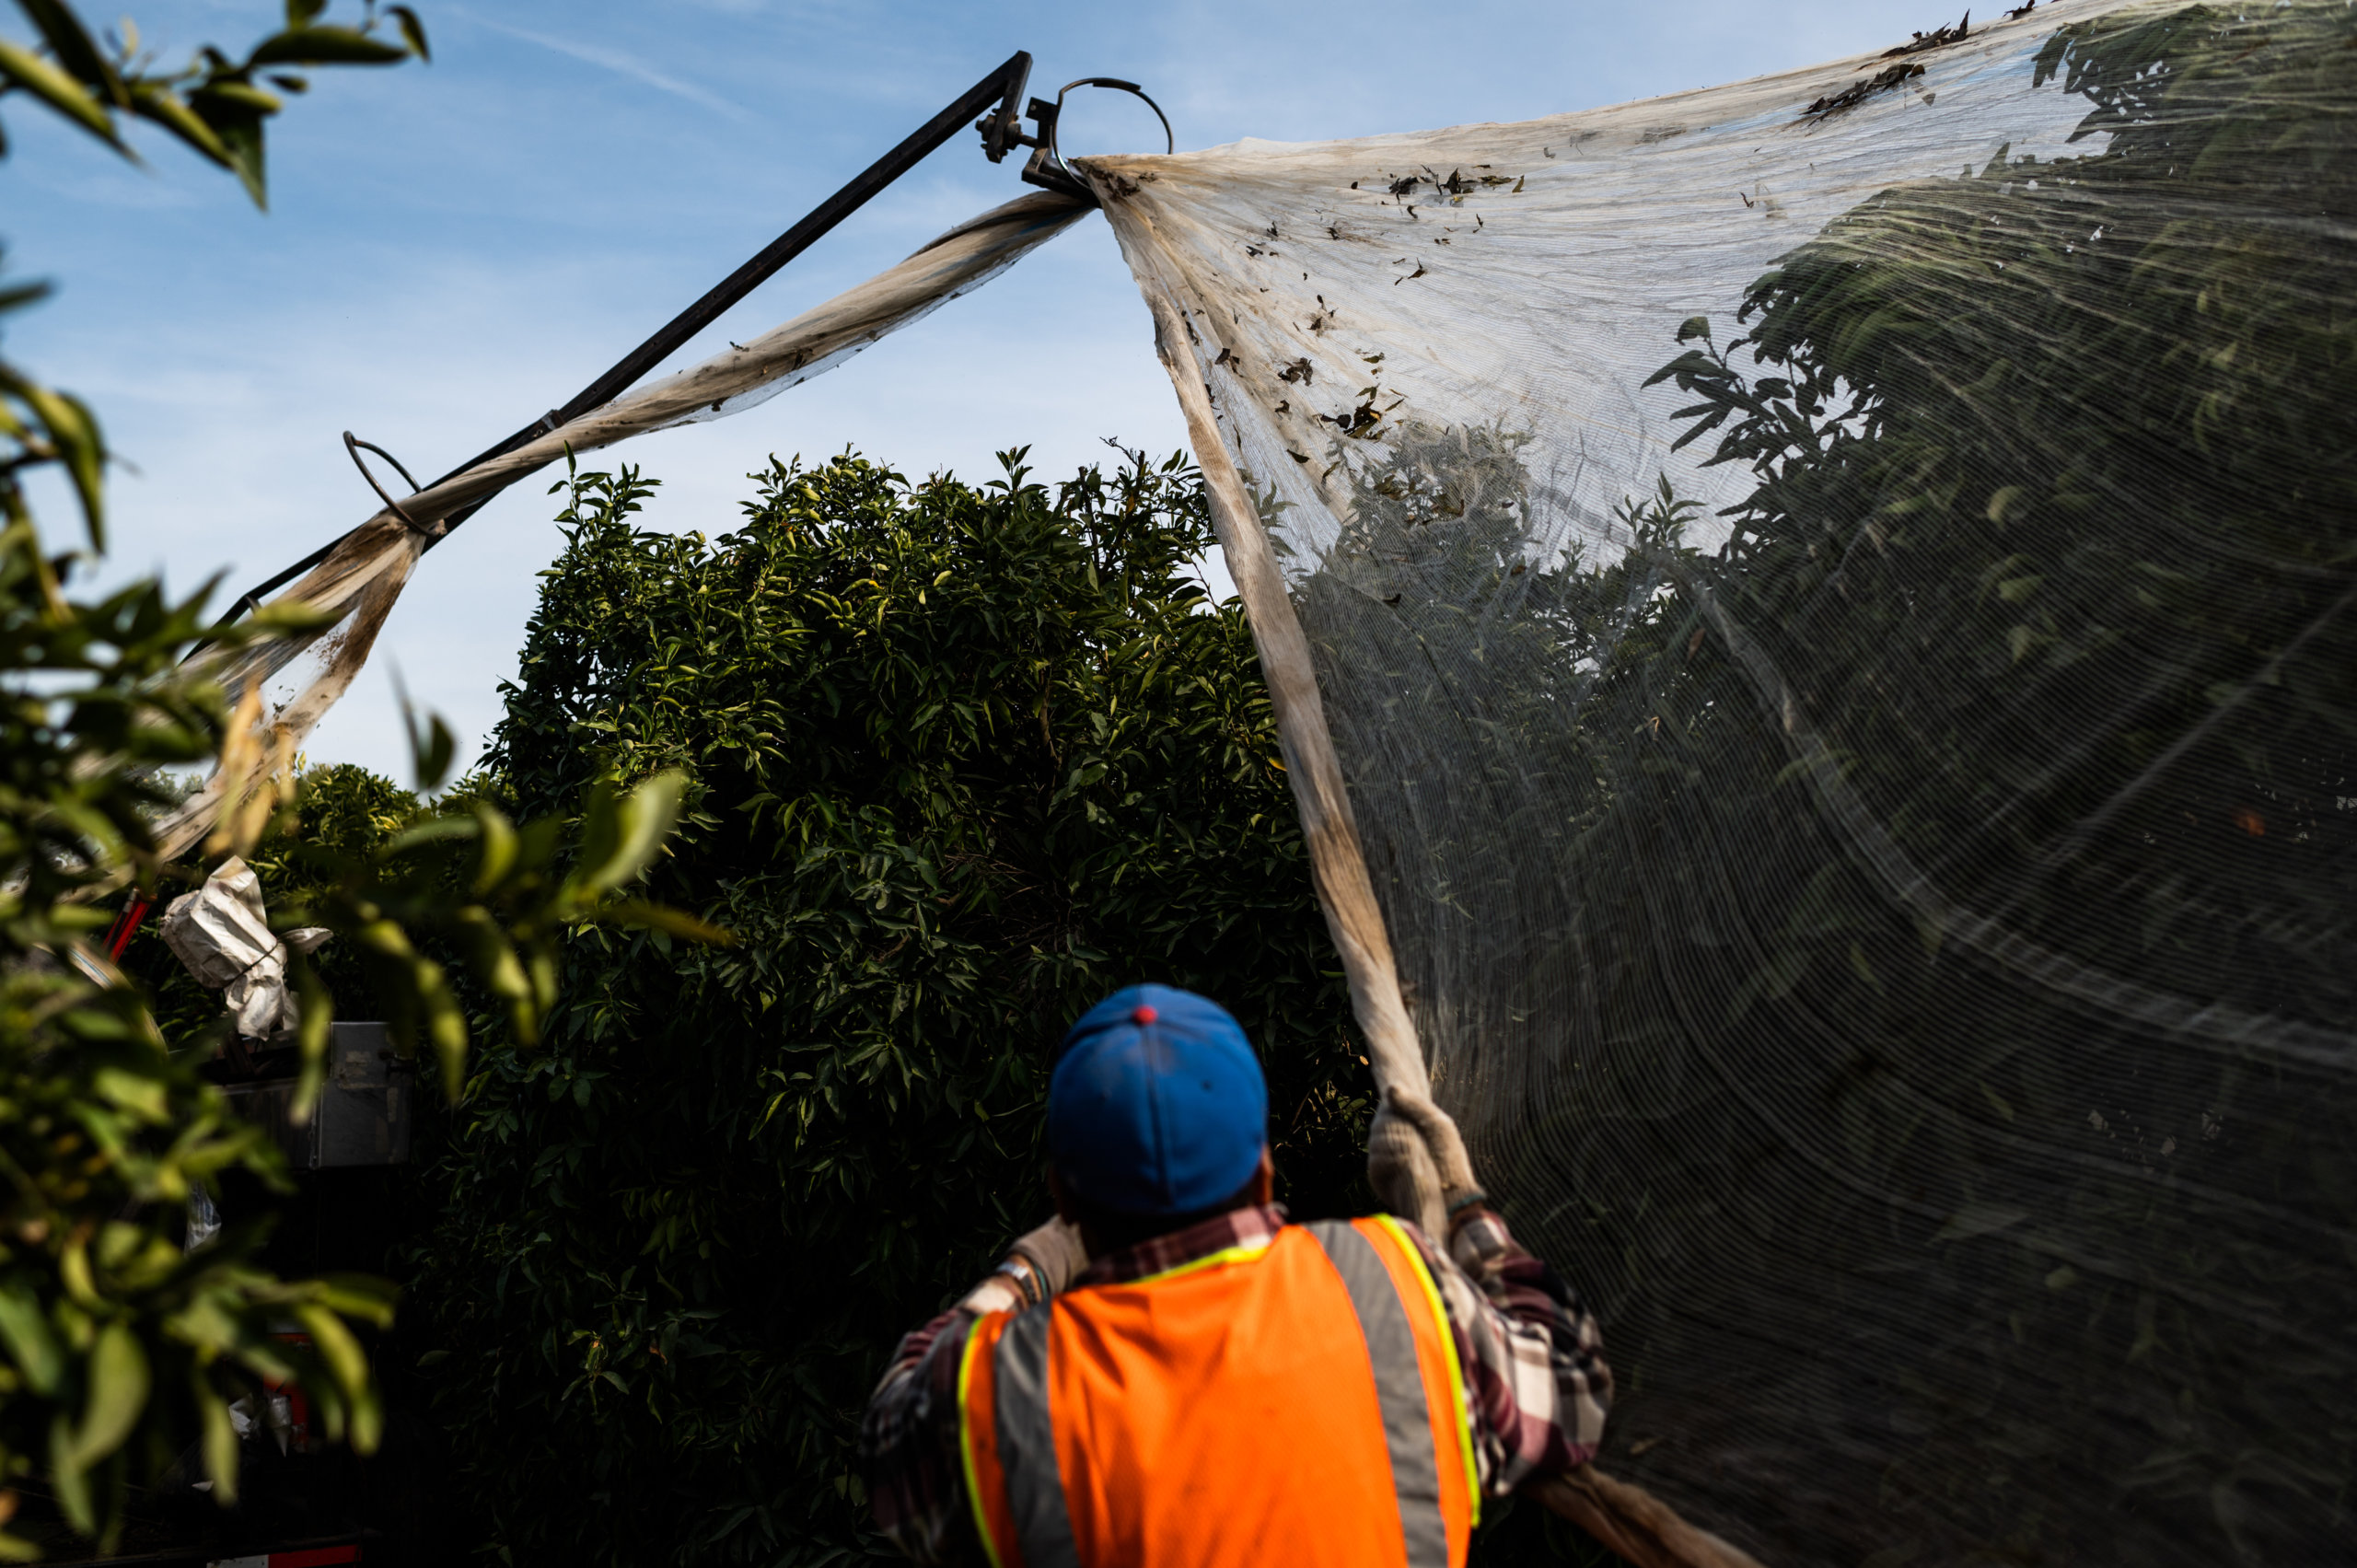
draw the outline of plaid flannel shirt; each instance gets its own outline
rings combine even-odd
[[[1539,1260],[1514,1242],[1501,1217],[1482,1210],[1458,1225],[1456,1250],[1474,1261],[1472,1277],[1409,1223],[1402,1223],[1438,1284],[1462,1368],[1478,1470],[1485,1493],[1503,1496],[1534,1477],[1560,1473],[1591,1459],[1599,1443],[1612,1388],[1596,1323],[1573,1292]],[[1004,1275],[993,1275],[959,1304],[902,1339],[871,1400],[860,1438],[871,1501],[881,1532],[918,1564],[963,1566],[981,1560],[960,1463],[957,1374],[968,1331],[981,1312],[1023,1305],[1022,1298]],[[1097,1260],[1074,1283],[1074,1288],[1142,1279],[1234,1246],[1269,1240],[1285,1222],[1281,1207],[1243,1208]]]

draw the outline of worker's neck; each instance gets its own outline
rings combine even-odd
[[[1242,1208],[1266,1206],[1273,1202],[1273,1162],[1265,1147],[1251,1178],[1227,1201],[1205,1210],[1174,1215],[1137,1215],[1106,1212],[1076,1197],[1051,1168],[1048,1181],[1060,1215],[1079,1226],[1084,1246],[1092,1263],[1165,1236],[1173,1235]]]

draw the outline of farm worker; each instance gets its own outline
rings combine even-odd
[[[1117,992],[1074,1024],[1050,1083],[1047,1128],[1055,1217],[1016,1240],[1004,1263],[948,1311],[904,1338],[872,1398],[861,1438],[874,1512],[885,1535],[919,1563],[1025,1568],[1206,1568],[1212,1564],[1429,1568],[1463,1564],[1482,1499],[1588,1461],[1600,1439],[1611,1387],[1594,1321],[1569,1287],[1519,1246],[1478,1191],[1452,1193],[1446,1249],[1392,1215],[1295,1225],[1273,1202],[1265,1082],[1236,1019],[1202,995],[1148,984]],[[1378,1194],[1405,1208],[1413,1191],[1387,1102],[1369,1169]]]

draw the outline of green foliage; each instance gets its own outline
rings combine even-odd
[[[111,1530],[130,1475],[159,1469],[201,1435],[218,1486],[234,1496],[234,1453],[226,1402],[257,1376],[288,1377],[311,1392],[328,1426],[365,1446],[374,1436],[374,1408],[344,1317],[380,1322],[390,1306],[385,1287],[366,1281],[283,1283],[249,1266],[259,1235],[242,1231],[185,1257],[178,1241],[190,1192],[234,1166],[276,1181],[281,1163],[258,1132],[235,1121],[187,1060],[170,1055],[135,991],[103,988],[57,959],[107,917],[69,899],[145,854],[146,819],[162,794],[140,770],[206,757],[221,728],[218,695],[173,681],[175,664],[203,626],[196,602],[170,603],[148,582],[87,605],[52,595],[65,563],[40,562],[29,519],[0,538],[0,668],[8,677],[0,711],[0,1489],[43,1471],[69,1521],[89,1534]],[[272,1337],[288,1320],[308,1327],[314,1348],[299,1351]],[[23,1539],[0,1534],[0,1555],[29,1556]]]
[[[287,28],[262,40],[240,64],[207,45],[181,70],[159,71],[140,52],[135,26],[125,19],[122,36],[103,49],[65,0],[17,0],[41,39],[32,48],[0,38],[0,100],[17,92],[135,160],[121,123],[125,116],[152,122],[212,162],[236,172],[257,204],[263,203],[265,122],[283,107],[280,98],[254,84],[260,71],[283,91],[302,92],[308,84],[284,67],[336,64],[385,64],[427,54],[422,26],[406,6],[389,8],[404,42],[393,45],[373,35],[378,19],[373,0],[357,29],[319,22],[327,6],[319,0],[288,0]],[[0,360],[0,528],[31,528],[19,477],[29,468],[54,465],[70,479],[94,549],[104,550],[103,472],[108,456],[99,425],[87,405]],[[52,613],[62,613],[55,571],[29,546],[28,556],[4,569],[29,572]],[[46,296],[46,283],[0,286],[0,318]],[[0,134],[0,157],[9,149]]]
[[[233,1168],[284,1188],[284,1160],[260,1130],[234,1119],[219,1091],[196,1073],[219,1030],[192,1031],[199,1049],[169,1051],[140,990],[73,943],[106,918],[63,898],[123,862],[100,833],[140,846],[150,795],[122,761],[122,735],[136,737],[146,761],[193,761],[223,722],[216,694],[179,686],[171,670],[202,625],[192,605],[134,653],[130,668],[68,665],[86,683],[15,703],[7,750],[13,790],[0,804],[1,875],[22,889],[0,943],[0,1478],[16,1482],[41,1470],[70,1524],[86,1534],[112,1535],[129,1481],[160,1472],[194,1442],[225,1504],[236,1497],[237,1447],[226,1406],[264,1377],[303,1388],[330,1436],[372,1449],[382,1424],[365,1355],[345,1319],[387,1326],[393,1295],[384,1281],[349,1278],[284,1283],[256,1266],[268,1218],[238,1224],[192,1253],[180,1246],[186,1203]],[[568,851],[564,821],[547,818],[518,830],[489,802],[388,835],[382,830],[400,795],[336,777],[344,809],[318,840],[289,843],[279,865],[297,896],[273,912],[280,926],[320,923],[359,953],[399,1029],[431,1042],[455,1081],[469,1038],[447,970],[418,945],[431,939],[456,950],[515,1035],[529,1039],[552,995],[557,934],[589,921],[614,920],[712,940],[721,934],[668,911],[610,899],[657,853],[677,807],[679,775],[658,773],[630,792],[593,792],[582,818],[583,851],[569,874],[552,865]],[[316,1094],[332,1003],[327,985],[303,969],[304,1103]],[[29,1542],[0,1535],[0,1553],[31,1554]],[[369,841],[359,854],[331,843],[335,835]],[[69,604],[77,623],[99,612]]]
[[[20,484],[26,470],[54,465],[72,481],[93,547],[103,547],[103,440],[87,406],[0,364],[0,1527],[17,1509],[16,1485],[40,1474],[75,1529],[110,1539],[131,1478],[161,1470],[190,1443],[200,1443],[221,1502],[235,1497],[237,1449],[226,1402],[265,1376],[293,1381],[309,1393],[326,1428],[366,1447],[378,1418],[349,1320],[382,1323],[390,1294],[378,1281],[281,1282],[250,1265],[260,1232],[238,1228],[193,1255],[179,1246],[189,1195],[232,1167],[280,1181],[281,1161],[259,1132],[234,1121],[190,1060],[171,1055],[139,994],[75,951],[108,918],[77,897],[156,866],[146,824],[169,796],[152,770],[203,761],[219,747],[225,716],[217,692],[176,679],[177,663],[203,629],[202,595],[175,603],[147,581],[86,603],[64,593],[75,558],[46,554]],[[134,41],[103,55],[70,7],[56,0],[23,1],[46,52],[0,41],[0,93],[18,91],[122,149],[118,114],[153,119],[261,192],[261,121],[277,104],[250,84],[256,65],[306,54],[299,33],[281,33],[243,67],[210,54],[184,72],[158,75],[135,59]],[[0,1559],[37,1556],[33,1542],[0,1528]],[[41,285],[0,291],[0,314],[41,298]],[[238,637],[273,635],[284,617],[257,618]],[[309,1333],[308,1347],[276,1336],[294,1324]]]
[[[318,889],[274,913],[282,929],[317,923],[348,937],[385,1008],[394,1046],[404,1057],[429,1044],[442,1070],[445,1092],[454,1100],[461,1094],[469,1038],[468,1021],[447,968],[424,944],[457,952],[497,1008],[509,1036],[527,1049],[538,1042],[540,1018],[556,1000],[559,935],[591,922],[650,927],[694,941],[726,943],[726,933],[679,912],[613,896],[642,876],[673,828],[684,779],[674,770],[648,775],[628,790],[593,786],[581,804],[577,843],[568,842],[566,819],[549,815],[519,828],[486,797],[416,822],[359,857],[298,842],[287,853],[296,875]],[[295,970],[303,1005],[301,1101],[318,1093],[332,1008],[331,993],[313,970],[299,964]]]
[[[382,1420],[355,1326],[390,1321],[391,1288],[377,1280],[280,1281],[255,1264],[268,1220],[248,1220],[192,1251],[182,1245],[188,1202],[234,1170],[283,1188],[284,1161],[261,1130],[238,1121],[196,1068],[218,1033],[205,1028],[173,1051],[142,992],[81,942],[109,922],[87,900],[130,881],[151,889],[160,874],[149,825],[174,792],[155,772],[250,744],[250,714],[228,714],[216,689],[185,675],[182,658],[203,633],[203,594],[175,603],[147,581],[86,603],[66,595],[76,557],[46,555],[19,482],[28,468],[61,466],[75,483],[93,547],[103,546],[103,444],[86,407],[0,366],[0,1560],[39,1556],[35,1540],[6,1530],[27,1482],[41,1481],[74,1531],[112,1541],[133,1481],[155,1478],[193,1445],[224,1505],[236,1499],[238,1448],[228,1402],[272,1378],[306,1393],[326,1434],[372,1448]],[[418,951],[412,932],[447,942],[526,1040],[551,1000],[558,932],[588,920],[621,919],[708,939],[718,934],[668,912],[611,901],[656,852],[677,808],[678,776],[658,774],[630,792],[598,792],[586,805],[579,867],[563,874],[563,822],[516,826],[486,800],[470,815],[382,837],[399,799],[355,800],[291,851],[302,897],[276,914],[326,924],[362,957],[404,1031],[432,1040],[455,1086],[467,1038],[444,967]],[[251,81],[263,66],[388,63],[424,50],[413,16],[396,6],[405,47],[320,22],[319,0],[290,0],[286,27],[237,64],[208,49],[183,73],[148,72],[130,37],[106,56],[60,0],[22,0],[48,52],[0,43],[0,91],[19,90],[120,148],[120,113],[150,119],[240,176],[260,200],[263,122],[279,105]],[[331,1012],[325,984],[298,965],[313,1088]],[[270,796],[225,815],[222,836],[246,850],[272,816]],[[308,620],[297,610],[261,613],[215,639],[231,645],[275,635]],[[22,307],[39,289],[0,294],[0,311]],[[335,854],[329,842],[365,836],[366,852]],[[420,756],[448,749],[437,722]]]
[[[1074,1015],[1116,985],[1149,977],[1199,988],[1233,1006],[1265,1055],[1280,1168],[1297,1213],[1355,1210],[1369,1090],[1314,901],[1249,635],[1237,605],[1208,603],[1189,565],[1211,542],[1196,478],[1178,462],[1082,474],[1051,494],[1017,467],[980,489],[938,477],[918,484],[851,456],[815,470],[774,465],[736,534],[667,536],[633,526],[649,489],[630,470],[572,482],[565,552],[550,573],[489,766],[523,810],[543,809],[600,782],[678,767],[689,779],[674,851],[652,871],[649,889],[738,934],[736,948],[685,948],[662,929],[573,940],[543,1045],[486,1051],[438,1172],[440,1223],[418,1258],[417,1298],[435,1304],[440,1411],[495,1548],[521,1562],[812,1562],[862,1550],[865,1505],[850,1451],[858,1414],[888,1349],[1042,1214],[1041,1098],[1053,1044]]]
[[[238,62],[207,44],[179,70],[159,70],[141,49],[136,26],[125,18],[120,33],[102,47],[66,0],[17,0],[41,39],[34,48],[0,39],[0,96],[19,92],[134,160],[121,122],[125,116],[153,123],[205,159],[235,173],[258,206],[265,203],[264,147],[266,122],[284,106],[261,82],[291,95],[308,91],[308,82],[295,70],[334,65],[384,65],[429,57],[423,25],[407,5],[385,7],[401,41],[380,37],[377,0],[367,0],[357,28],[321,21],[329,0],[287,0],[284,29],[262,38]]]

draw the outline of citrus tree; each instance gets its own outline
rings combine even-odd
[[[128,1488],[193,1452],[225,1505],[237,1495],[238,1440],[230,1405],[266,1379],[300,1388],[327,1433],[366,1449],[381,1419],[359,1332],[390,1318],[391,1286],[366,1279],[280,1280],[256,1262],[266,1218],[234,1225],[205,1246],[188,1246],[186,1204],[233,1169],[284,1187],[284,1162],[261,1131],[238,1121],[196,1070],[215,1034],[177,1041],[159,1028],[146,996],[86,945],[110,919],[94,897],[112,888],[200,879],[203,868],[160,865],[148,826],[171,792],[157,770],[205,762],[233,737],[220,691],[181,674],[181,659],[208,631],[202,596],[176,599],[152,580],[87,598],[74,586],[104,547],[106,448],[98,420],[81,401],[0,362],[0,1560],[40,1556],[46,1516],[104,1544],[120,1531]],[[516,1040],[529,1040],[552,995],[557,935],[585,919],[660,919],[694,936],[702,926],[610,900],[656,854],[679,798],[675,775],[629,793],[594,792],[579,813],[579,853],[567,818],[518,828],[489,805],[385,842],[370,854],[312,865],[308,904],[281,913],[329,925],[366,966],[410,1043],[431,1045],[455,1082],[468,1037],[449,970],[420,947],[430,938],[456,956]],[[130,25],[102,44],[62,0],[19,0],[32,40],[0,39],[0,100],[56,115],[130,157],[125,124],[142,120],[226,170],[262,201],[264,128],[312,66],[389,64],[426,54],[423,28],[406,7],[367,8],[350,25],[327,18],[325,0],[288,0],[284,25],[238,58],[207,47],[177,70],[157,66]],[[39,529],[22,481],[44,466],[64,472],[78,503],[87,550],[53,550]],[[324,985],[305,970],[304,1055],[319,1061],[332,1006]],[[210,853],[250,850],[271,814],[239,810],[225,820]],[[217,642],[269,638],[303,621],[296,610],[209,632]],[[45,291],[30,283],[0,290],[0,312],[25,308]],[[421,756],[448,749],[437,723],[422,738]]]

